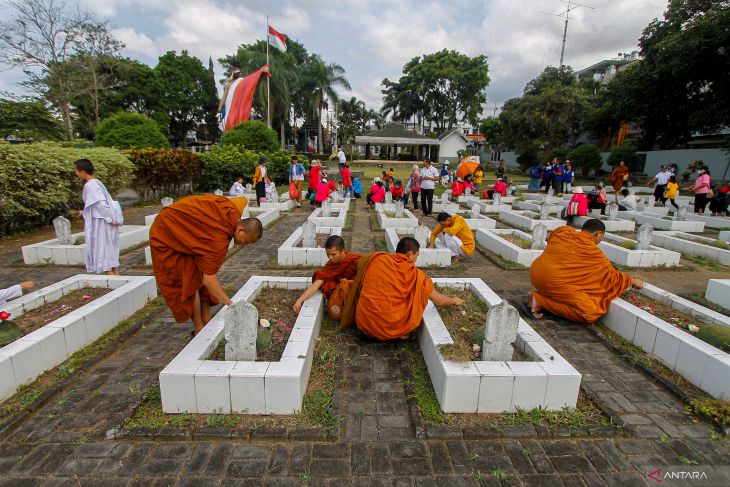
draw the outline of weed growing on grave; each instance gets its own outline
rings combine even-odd
[[[370,214],[370,218],[371,230],[375,232],[383,231],[383,228],[381,227],[380,226],[375,212],[374,211]]]
[[[676,459],[681,463],[687,465],[698,465],[698,462],[695,460],[682,455],[681,455]]]
[[[210,427],[220,427],[224,425],[225,423],[225,416],[223,415],[212,415],[208,417],[206,421],[206,425]]]
[[[711,418],[718,423],[725,425],[730,425],[730,403],[709,397],[704,397],[691,400],[691,410],[696,414],[700,414]]]
[[[496,467],[496,468],[492,470],[491,474],[496,478],[502,480],[500,479],[504,479],[508,477],[507,473],[501,468],[500,467]]]
[[[344,231],[351,231],[353,228],[354,215],[350,212],[348,212],[343,230]]]
[[[387,246],[384,238],[377,237],[375,241],[375,251],[386,252],[388,252]]]
[[[689,259],[694,263],[715,272],[720,272],[726,270],[726,266],[724,266],[720,263],[714,260],[710,260],[702,256],[694,256]]]
[[[89,441],[87,437],[81,437],[72,442],[72,444],[76,446],[80,446],[85,444]]]
[[[487,478],[487,476],[482,472],[478,470],[477,471],[475,474],[475,480],[480,484],[486,482]]]

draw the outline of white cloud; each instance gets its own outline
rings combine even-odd
[[[132,28],[121,28],[117,29],[112,29],[112,34],[119,40],[125,44],[124,50],[125,54],[132,55],[136,54],[146,56],[151,56],[153,57],[158,55],[155,42],[146,35],[142,33],[139,33]]]

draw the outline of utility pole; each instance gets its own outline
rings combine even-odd
[[[540,11],[539,13],[554,16],[561,17],[565,16],[564,29],[562,40],[562,45],[561,49],[560,62],[559,66],[562,67],[564,63],[564,57],[565,47],[567,36],[568,23],[570,19],[569,13],[576,9],[581,7],[586,8],[591,10],[595,10],[594,8],[586,5],[576,3],[572,0],[559,0],[568,5],[565,11],[559,14],[554,14]]]

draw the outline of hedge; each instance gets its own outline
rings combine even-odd
[[[278,138],[276,132],[261,121],[254,120],[242,122],[231,130],[225,133],[222,140],[224,146],[237,146],[242,149],[265,152],[272,152],[277,150],[279,146]]]
[[[30,228],[34,226],[49,224],[52,219],[61,214],[68,215],[68,210],[76,210],[82,207],[81,195],[82,183],[74,174],[72,165],[75,160],[85,158],[91,160],[95,168],[95,174],[105,185],[112,194],[129,186],[132,180],[133,166],[127,157],[118,150],[109,148],[93,148],[81,149],[64,147],[60,144],[45,142],[13,145],[5,142],[0,142],[0,232],[6,233]]]
[[[282,184],[288,182],[288,174],[291,158],[295,153],[288,151],[260,152],[243,149],[235,145],[223,145],[223,147],[214,147],[212,151],[200,155],[200,171],[197,183],[197,189],[201,191],[213,191],[217,189],[227,191],[238,176],[242,176],[247,183],[251,183],[260,156],[267,157],[269,177],[278,184]]]
[[[147,148],[132,150],[125,152],[134,165],[135,171],[134,188],[148,198],[155,196],[165,196],[178,195],[186,191],[199,173],[200,163],[198,155],[186,149],[180,150]]]

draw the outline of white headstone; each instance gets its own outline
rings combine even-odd
[[[653,195],[648,198],[647,205],[648,207],[653,208],[655,204],[656,200],[655,195],[654,197]]]
[[[541,207],[540,210],[540,219],[543,220],[548,220],[549,218],[550,207],[546,201]]]
[[[266,202],[271,203],[275,203],[278,196],[276,192],[273,191],[266,194]]]
[[[635,250],[648,250],[650,246],[652,238],[653,231],[653,227],[649,224],[645,224],[640,226],[637,232],[637,242],[635,246]]]
[[[387,204],[391,204],[393,203],[393,199],[392,194],[389,190],[385,195],[385,203]]]
[[[322,202],[321,207],[321,216],[324,217],[330,217],[331,215],[331,204],[329,200],[326,200]]]
[[[247,194],[248,193],[251,193],[253,191],[253,187],[251,183],[249,183],[245,186]]]
[[[501,197],[501,193],[497,192],[494,192],[492,196],[493,200],[493,207],[498,208],[500,205]]]
[[[471,214],[472,218],[474,218],[480,214],[480,210],[481,206],[479,203],[476,203],[471,206]]]
[[[512,306],[506,301],[503,301],[499,304],[491,307],[487,314],[484,339],[481,351],[482,355],[482,360],[489,361],[508,361],[512,360],[514,350],[512,344],[516,340],[517,330],[520,318],[519,313],[516,308]]]
[[[451,192],[449,189],[442,194],[441,199],[443,203],[447,203],[449,200],[451,193]]]
[[[554,187],[553,189],[552,187],[548,189],[547,194],[548,197],[551,198],[554,196]]]
[[[532,240],[530,248],[540,250],[544,249],[546,245],[547,231],[548,231],[547,226],[542,224],[537,224],[533,230],[532,235]]]
[[[608,220],[613,221],[617,220],[617,216],[619,211],[618,205],[614,203],[611,203],[608,207]]]
[[[164,197],[161,199],[161,203],[163,207],[166,207],[172,204],[173,202],[173,198],[168,197]]]
[[[472,192],[472,191],[470,187],[466,187],[468,188],[465,188],[465,192],[464,193],[466,197],[467,197],[471,196]]]
[[[220,189],[216,189],[214,192],[215,195],[219,196],[223,196],[223,191]]]
[[[681,205],[678,211],[676,211],[675,218],[678,221],[686,221],[686,217],[688,209],[688,205]]]
[[[394,214],[396,218],[403,218],[404,214],[404,204],[402,200],[400,200],[395,202],[395,205]]]
[[[301,246],[305,248],[311,248],[315,247],[316,243],[316,224],[312,221],[306,220],[302,225],[302,242]]]
[[[419,225],[414,231],[414,238],[418,241],[421,248],[424,249],[428,247],[429,240],[431,231],[427,226],[423,225]]]
[[[58,242],[58,244],[63,245],[72,245],[73,243],[70,221],[66,217],[60,216],[53,220],[53,224]]]
[[[224,336],[226,340],[225,351],[225,361],[255,361],[256,357],[256,343],[258,323],[258,311],[252,304],[246,301],[242,301],[233,304],[227,307],[224,313]]]

